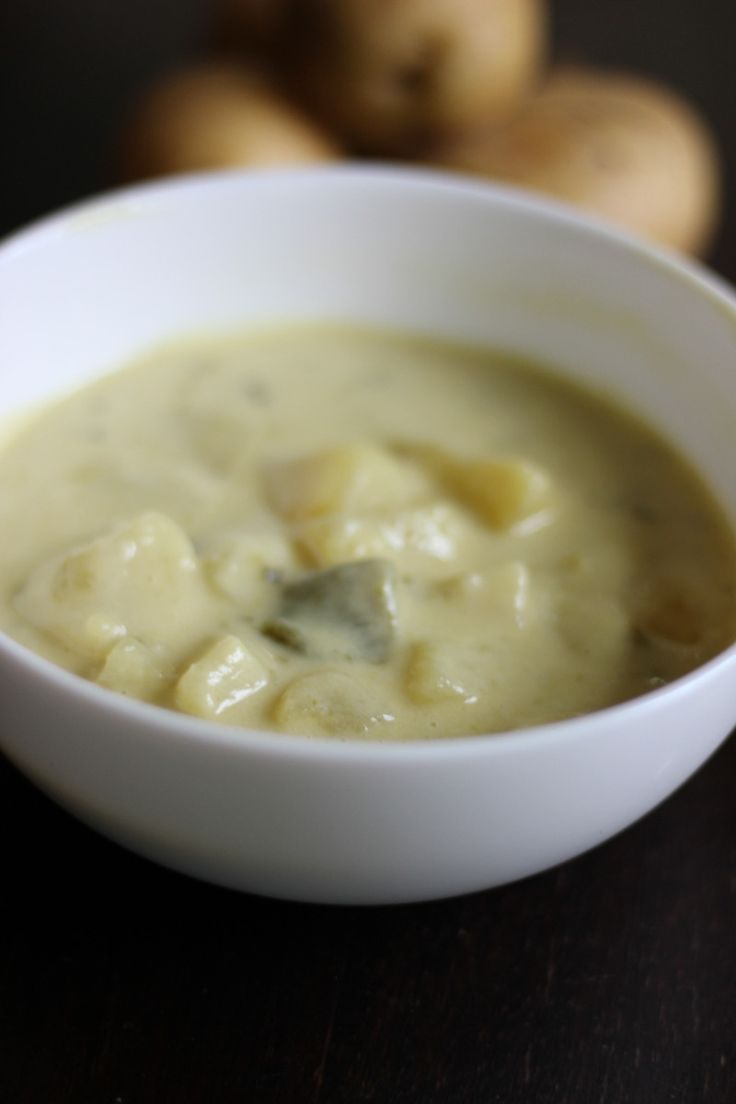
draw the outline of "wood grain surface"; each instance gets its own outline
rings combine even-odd
[[[423,906],[371,910],[319,908],[278,903],[214,889],[160,869],[110,844],[58,809],[5,762],[0,763],[1,897],[0,918],[0,1104],[629,1104],[727,1104],[736,1098],[736,743],[732,740],[672,799],[621,836],[560,869],[496,891]],[[5,0],[0,10],[0,105],[3,141],[0,180],[0,226],[4,231],[104,185],[111,132],[138,86],[173,61],[194,55],[206,36],[207,4],[201,0]],[[560,0],[554,5],[556,52],[637,68],[668,79],[698,102],[719,131],[728,170],[728,214],[712,257],[716,269],[736,278],[734,51],[734,1]]]

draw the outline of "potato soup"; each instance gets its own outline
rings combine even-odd
[[[112,691],[228,725],[340,738],[407,740],[498,732],[557,720],[616,704],[674,680],[716,654],[736,636],[736,550],[725,519],[697,477],[663,439],[612,404],[511,357],[432,340],[349,327],[293,326],[170,347],[90,386],[45,411],[4,446],[0,466],[0,628],[32,650]]]

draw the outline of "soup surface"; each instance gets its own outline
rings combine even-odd
[[[510,357],[422,339],[347,327],[291,326],[241,336],[172,346],[69,397],[39,417],[4,449],[0,465],[0,627],[36,652],[114,691],[227,724],[347,738],[414,739],[501,731],[585,713],[639,695],[691,670],[734,639],[736,620],[736,555],[732,538],[714,502],[684,462],[656,434],[607,403]]]

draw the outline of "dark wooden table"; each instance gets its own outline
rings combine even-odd
[[[50,803],[6,763],[0,765],[2,852],[0,943],[0,1104],[292,1104],[384,1104],[689,1104],[736,1101],[736,747],[732,740],[673,798],[625,834],[562,868],[500,890],[442,903],[380,910],[332,909],[281,904],[218,890],[159,869],[99,838]],[[166,64],[196,53],[206,33],[205,0],[4,0],[0,8],[0,226],[4,230],[102,186],[110,134],[134,89]],[[560,0],[554,5],[557,52],[635,67],[669,79],[700,102],[720,134],[727,162],[729,209],[711,261],[726,277],[736,278],[736,214],[732,203],[736,148],[733,0]]]

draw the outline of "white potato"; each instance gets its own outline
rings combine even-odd
[[[533,617],[534,605],[532,598],[531,575],[526,565],[518,560],[469,572],[441,581],[438,585],[439,592],[464,608],[493,617],[495,622],[500,618],[520,629],[528,626]]]
[[[382,0],[380,6],[365,0],[301,0],[292,32],[285,37],[286,75],[297,94],[336,131],[368,153],[411,153],[435,132],[454,131],[482,120],[497,122],[510,116],[536,83],[546,45],[546,0]]]
[[[348,561],[372,558],[385,558],[392,561],[399,572],[435,572],[456,560],[461,555],[465,542],[471,537],[468,523],[459,510],[450,503],[440,501],[420,507],[392,513],[363,516],[333,515],[304,523],[295,530],[295,541],[306,557],[314,566],[327,567]]]
[[[221,719],[230,720],[233,710],[265,688],[269,682],[269,671],[263,658],[257,654],[253,648],[234,635],[228,635],[219,639],[209,646],[199,658],[189,665],[176,684],[174,691],[174,703],[179,710],[206,719]]]
[[[96,680],[99,685],[131,697],[146,701],[153,701],[160,695],[167,685],[169,674],[169,664],[165,658],[133,637],[125,637],[114,645],[108,654]]]
[[[426,467],[459,501],[472,510],[487,524],[496,529],[507,530],[546,520],[553,504],[553,483],[548,473],[538,465],[523,457],[509,456],[463,458],[431,445],[410,445],[407,449],[424,463]]]
[[[415,704],[438,704],[446,701],[475,699],[477,695],[471,688],[472,676],[462,661],[462,651],[452,646],[423,641],[412,645],[404,677],[406,693]]]
[[[369,681],[336,669],[322,668],[296,678],[288,685],[276,701],[273,712],[273,720],[281,728],[290,732],[314,736],[352,737],[375,736],[377,727],[390,724],[394,716],[386,709],[381,707]]]
[[[209,599],[191,543],[182,529],[166,515],[148,511],[88,543],[46,561],[31,574],[14,600],[16,609],[31,624],[45,632],[76,655],[87,660],[102,660],[115,642],[130,634],[145,644],[160,644],[181,649],[196,639]]]
[[[333,160],[341,156],[333,139],[259,77],[235,65],[210,63],[168,75],[146,95],[133,114],[122,137],[119,157],[120,173],[126,180],[225,167],[303,164]]]
[[[347,512],[361,513],[404,505],[424,496],[430,491],[427,481],[411,462],[394,456],[380,446],[359,444],[337,447],[294,459],[268,462],[263,469],[263,481],[268,502],[279,515],[290,521],[300,521],[329,514]]]
[[[459,499],[474,510],[482,519],[495,528],[503,530],[517,527],[549,509],[551,500],[551,482],[548,474],[536,465],[522,458],[495,458],[458,462],[454,467],[451,483]]]
[[[553,73],[548,83],[507,126],[500,129],[486,126],[439,143],[427,159],[434,163],[536,190],[577,205],[654,240],[683,251],[701,253],[710,240],[718,212],[720,187],[718,158],[713,135],[696,110],[673,91],[653,81],[618,72],[585,68],[562,68]]]
[[[242,606],[261,606],[269,597],[268,588],[263,586],[267,571],[282,571],[293,567],[294,558],[290,542],[285,535],[274,530],[255,530],[227,533],[209,542],[201,557],[203,572],[218,592]]]

